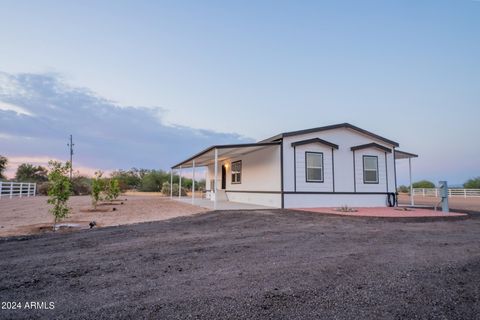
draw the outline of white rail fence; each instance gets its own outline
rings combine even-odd
[[[36,196],[36,183],[32,183],[10,182],[0,182],[0,199],[3,198],[24,197]]]
[[[449,197],[461,197],[465,198],[474,197],[480,197],[480,189],[460,189],[452,188],[448,190]],[[413,196],[432,197],[439,197],[439,192],[438,188],[414,188],[413,191]]]

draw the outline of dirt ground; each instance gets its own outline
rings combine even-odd
[[[72,196],[68,202],[73,211],[69,217],[60,222],[67,223],[79,224],[80,228],[89,228],[89,222],[95,221],[98,227],[111,226],[168,219],[179,216],[189,215],[206,211],[201,208],[171,200],[158,194],[154,195],[138,194],[121,196],[123,204],[119,201],[112,205],[99,205],[98,209],[103,211],[93,212],[82,212],[92,208],[90,196]],[[47,197],[38,196],[34,197],[9,199],[1,198],[0,203],[0,237],[52,231],[53,217],[49,211],[50,205],[47,204]]]
[[[480,197],[462,198],[464,197],[449,197],[449,206],[452,210],[467,211],[473,211],[480,212]],[[427,197],[415,196],[414,201],[415,205],[419,205],[434,206],[438,204],[440,200],[439,198],[431,197]],[[408,195],[400,194],[399,197],[399,204],[410,204],[410,198]]]
[[[407,222],[374,218],[344,217],[286,210],[217,211],[176,218],[170,220],[88,230],[63,234],[53,233],[0,240],[0,295],[2,301],[22,302],[22,309],[0,311],[1,319],[67,319],[315,319],[480,319],[480,217],[475,215],[463,220],[436,221],[411,219]],[[26,301],[53,303],[54,309],[44,310],[24,309]]]

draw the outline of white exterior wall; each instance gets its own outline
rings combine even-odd
[[[277,208],[281,208],[281,194],[279,193],[274,194],[254,193],[247,193],[227,192],[228,200],[231,201],[236,202],[253,204],[272,207]]]
[[[224,161],[228,163],[226,187],[227,190],[260,191],[281,191],[280,146],[274,146],[250,153],[244,156],[234,158]],[[242,160],[242,169],[241,184],[231,184],[231,163],[239,160]]]
[[[307,207],[322,207],[348,205],[353,206],[386,206],[386,194],[342,194],[340,193],[367,192],[374,192],[387,193],[387,173],[388,175],[388,192],[395,192],[395,180],[393,146],[364,134],[345,128],[335,129],[287,137],[283,139],[284,159],[284,192],[333,192],[333,178],[335,182],[335,194],[284,194],[284,208]],[[324,183],[305,183],[305,151],[324,152]],[[371,155],[378,156],[379,184],[363,184],[363,155]],[[338,145],[339,149],[334,151],[334,165],[332,171],[331,147],[316,143],[309,144],[296,147],[296,166],[294,162],[294,148],[290,145],[294,142],[311,139],[319,138]],[[385,165],[385,152],[374,148],[355,150],[355,173],[354,169],[354,158],[351,147],[373,142],[393,150],[387,156],[387,171]]]
[[[206,180],[206,187],[205,185],[206,190],[211,191],[213,191],[214,187],[214,186],[211,182],[212,179],[214,179],[214,165],[209,165],[208,167],[207,165]],[[220,180],[218,180],[218,183],[221,183],[221,164],[219,161],[218,170],[218,177],[220,177]],[[219,184],[217,184],[217,187],[219,188],[222,186]]]
[[[361,194],[365,193],[378,193],[395,192],[395,168],[393,150],[393,146],[364,134],[345,128],[329,130],[288,137],[283,139],[283,163],[284,185],[284,208],[324,207],[335,207],[343,205],[363,207],[386,206],[386,194]],[[228,164],[226,175],[226,186],[227,196],[230,201],[241,202],[276,207],[281,207],[281,192],[280,159],[280,147],[275,146],[238,157],[219,161],[218,172],[218,188],[221,189],[221,164]],[[324,160],[324,183],[305,182],[305,151],[322,152]],[[363,184],[363,155],[373,155],[378,157],[379,184]],[[296,146],[295,151],[295,158],[292,142],[305,140],[319,138],[338,145],[339,149],[333,149],[334,162],[332,167],[332,148],[318,143]],[[242,179],[240,184],[231,184],[231,162],[242,159]],[[386,154],[387,165],[385,166],[385,152],[374,148],[355,150],[355,173],[354,169],[354,154],[350,147],[371,143],[373,142],[392,150],[392,152]],[[210,182],[213,178],[215,168],[211,164],[208,168],[206,186],[207,190],[214,190]],[[321,192],[318,194],[311,194],[305,193],[289,194],[289,192]],[[250,193],[253,191],[269,191],[274,193]],[[227,192],[234,191],[249,191],[247,192]]]
[[[296,191],[306,191],[329,192],[333,192],[333,182],[332,159],[332,149],[333,148],[316,143],[313,144],[296,146],[295,148],[296,172],[294,179],[296,178]],[[306,152],[321,152],[323,155],[323,160],[324,182],[306,182],[305,158]]]
[[[361,150],[355,150],[355,163],[356,173],[355,178],[356,188],[356,192],[387,192],[387,184],[387,180],[386,176],[388,169],[394,170],[393,165],[390,169],[387,164],[387,169],[386,171],[385,156],[385,152],[377,149],[363,149]],[[365,184],[363,181],[363,155],[376,156],[378,160],[378,172],[379,184]],[[395,192],[394,189],[396,189],[388,187],[389,192]],[[387,162],[389,161],[389,153],[387,153]],[[388,184],[390,184],[389,180]]]
[[[222,165],[227,165],[226,172],[226,186],[227,196],[229,201],[248,203],[274,207],[281,207],[281,181],[280,150],[280,146],[273,146],[241,156],[227,159],[219,162],[218,166],[217,187],[221,190],[221,183]],[[231,163],[240,160],[242,161],[241,183],[237,184],[232,184],[231,179]],[[207,173],[206,190],[213,190],[214,186],[210,182],[214,177],[214,164],[207,167]],[[236,191],[249,191],[247,192],[228,192],[229,190]],[[262,193],[251,193],[255,191],[261,191]],[[273,192],[271,193],[264,193],[265,192]]]
[[[298,208],[321,207],[339,207],[345,205],[352,207],[383,207],[387,205],[386,199],[386,195],[378,194],[284,194],[284,204],[285,208]]]

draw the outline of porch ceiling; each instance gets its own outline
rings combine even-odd
[[[279,147],[280,143],[276,142],[272,143],[271,142],[267,143],[255,143],[249,144],[229,145],[225,145],[213,146],[172,167],[172,169],[185,168],[189,168],[193,166],[193,161],[195,161],[195,166],[198,167],[203,166],[207,166],[214,163],[215,149],[219,150],[218,151],[218,161],[220,162],[230,158],[241,156],[267,148]]]
[[[403,151],[397,150],[395,150],[395,159],[397,160],[404,159],[417,158],[418,156],[418,155],[411,153]]]

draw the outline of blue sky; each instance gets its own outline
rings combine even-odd
[[[480,175],[480,146],[478,142],[480,111],[480,2],[465,0],[397,1],[61,1],[0,1],[0,122],[0,152],[20,160],[51,157],[63,158],[66,153],[63,141],[71,133],[78,137],[78,162],[83,167],[109,169],[147,166],[164,168],[211,143],[258,140],[280,132],[344,122],[348,122],[400,142],[402,149],[421,154],[414,162],[415,177],[460,183],[470,177]],[[55,105],[62,113],[45,114],[46,104]],[[406,180],[406,165],[399,163],[399,181]],[[129,142],[120,143],[116,137],[128,138],[128,132],[136,132]],[[29,115],[12,112],[12,105],[22,108]],[[98,105],[108,111],[105,115],[97,111]],[[86,109],[90,117],[82,117]]]

